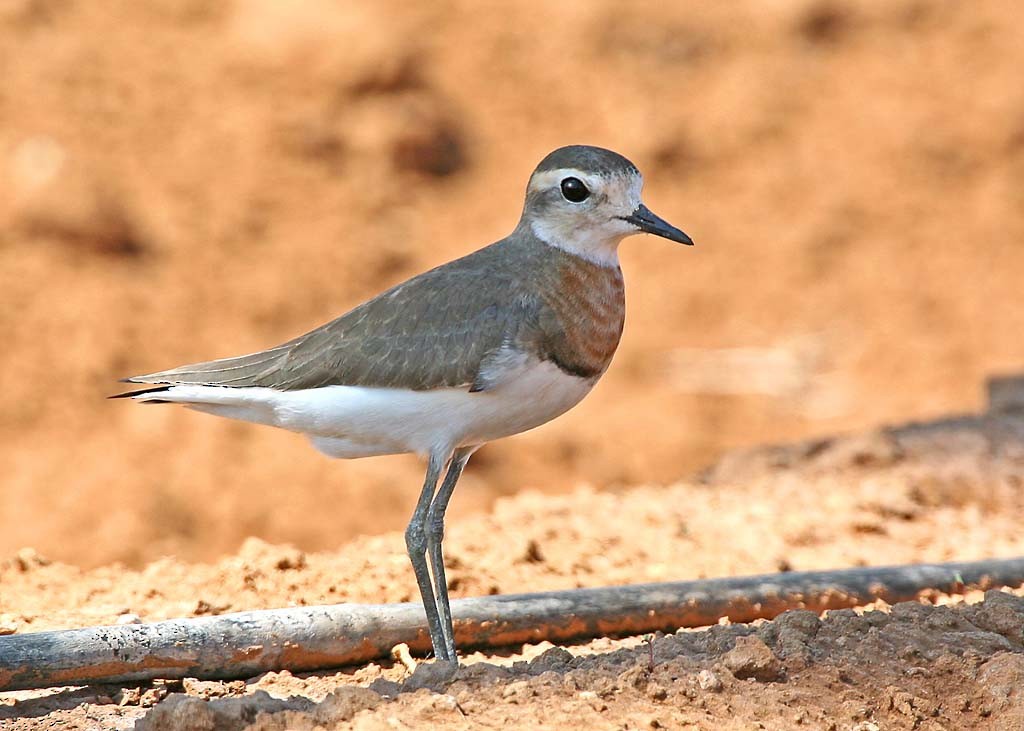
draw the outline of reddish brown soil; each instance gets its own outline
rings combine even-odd
[[[396,281],[506,234],[516,222],[525,180],[538,158],[557,145],[584,141],[622,150],[646,170],[648,204],[699,241],[693,250],[650,238],[629,240],[622,249],[630,309],[622,350],[597,391],[573,413],[534,433],[490,446],[477,455],[452,508],[457,519],[527,487],[547,492],[671,482],[730,448],[974,409],[983,375],[1024,364],[1020,275],[1024,268],[1024,30],[1015,8],[999,0],[966,3],[875,0],[693,3],[574,1],[513,4],[491,13],[465,2],[354,4],[314,0],[286,9],[276,1],[7,0],[0,5],[0,355],[4,399],[0,414],[0,552],[31,545],[54,558],[94,567],[116,559],[137,566],[165,554],[212,561],[253,535],[314,550],[334,548],[350,537],[400,528],[408,517],[422,468],[412,457],[332,463],[292,435],[178,410],[104,401],[118,376],[266,347],[315,326]]]
[[[757,626],[721,626],[638,642],[598,641],[569,650],[543,645],[507,658],[471,658],[452,683],[413,691],[404,686],[406,670],[371,666],[352,673],[301,677],[271,672],[249,683],[186,682],[146,690],[92,689],[22,702],[25,707],[47,714],[42,721],[15,721],[12,728],[134,728],[146,731],[191,731],[198,728],[231,731],[313,731],[321,729],[475,728],[756,729],[1018,729],[1024,720],[1024,657],[1020,634],[1024,631],[1024,597],[992,591],[982,603],[939,608],[909,602],[864,613],[847,610],[830,612],[826,618],[798,610]]]
[[[719,627],[658,638],[651,649],[644,638],[602,639],[565,649],[543,645],[511,649],[511,656],[472,654],[455,681],[412,692],[403,665],[377,665],[300,677],[275,672],[247,682],[197,682],[0,694],[0,718],[12,728],[128,728],[140,718],[141,729],[274,729],[430,727],[631,728],[770,729],[1014,729],[1024,721],[1024,587],[1010,593],[968,594],[972,606],[934,607],[963,599],[926,593],[921,604],[875,605],[864,617],[852,610],[788,614],[771,622]],[[859,436],[737,453],[707,472],[701,481],[600,493],[587,489],[559,497],[530,493],[499,501],[491,514],[467,518],[451,527],[447,545],[450,585],[455,596],[803,569],[1023,555],[1024,540],[1018,521],[1024,509],[1024,418],[981,416],[897,428]],[[407,601],[417,596],[399,532],[355,539],[337,552],[307,553],[250,539],[238,554],[206,566],[164,558],[137,572],[118,566],[84,570],[23,551],[0,566],[0,624],[18,632],[115,622],[120,615],[137,614],[143,621],[257,608],[345,601]]]

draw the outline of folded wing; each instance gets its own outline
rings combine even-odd
[[[444,387],[463,387],[481,390],[483,385],[500,382],[500,374],[487,373],[486,384],[478,377],[484,364],[493,370],[494,354],[523,339],[524,331],[536,325],[538,303],[522,296],[522,288],[514,286],[514,273],[496,273],[487,248],[474,254],[425,273],[387,291],[337,319],[285,344],[257,353],[189,365],[125,379],[131,383],[241,387],[265,387],[283,390],[296,390],[335,385],[350,385],[423,390]]]

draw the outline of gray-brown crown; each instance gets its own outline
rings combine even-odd
[[[639,172],[636,166],[626,158],[615,152],[599,147],[583,145],[573,145],[557,149],[547,155],[538,165],[535,172],[569,168],[606,176],[626,174],[635,174]]]

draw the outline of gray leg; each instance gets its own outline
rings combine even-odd
[[[469,458],[478,447],[473,446],[456,449],[450,462],[447,473],[428,510],[426,528],[427,554],[433,576],[440,628],[447,653],[452,662],[457,662],[453,626],[443,559],[442,546],[445,512],[455,487]]]
[[[408,554],[415,574],[427,618],[428,628],[436,659],[446,661],[455,661],[454,655],[449,655],[441,625],[425,554],[428,544],[426,533],[427,517],[441,473],[449,459],[449,455],[434,454],[429,455],[427,470],[423,487],[412,517],[407,527],[405,535]]]

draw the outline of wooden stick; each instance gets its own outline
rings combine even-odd
[[[271,670],[309,671],[327,669],[387,657],[394,646],[404,642],[420,654],[430,649],[422,607],[414,603],[383,605],[350,604],[255,611],[137,625],[105,626],[0,637],[0,691],[96,683],[135,683],[160,678],[232,679],[249,677]],[[891,603],[914,599],[927,588],[955,594],[970,585],[985,588],[1024,584],[1024,557],[1010,559],[805,572],[462,599],[452,602],[457,640],[461,649],[496,647],[546,640],[558,642],[597,636],[617,636],[710,625],[727,616],[734,623],[774,617],[787,609],[806,608],[817,612],[863,604],[879,598]]]

